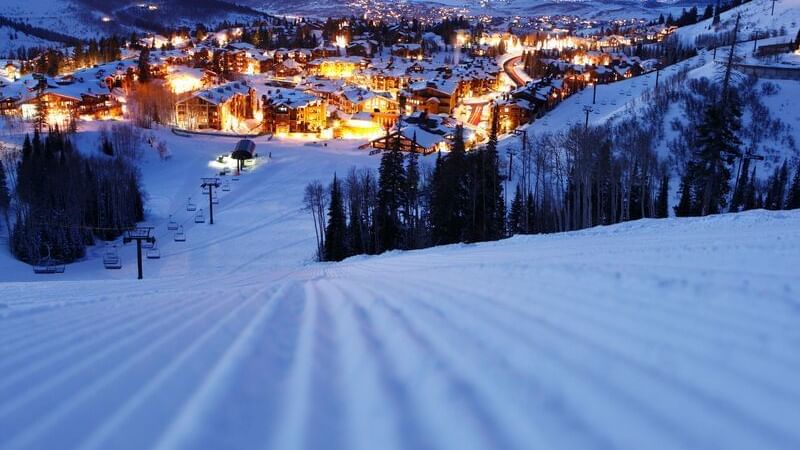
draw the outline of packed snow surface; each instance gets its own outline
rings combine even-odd
[[[460,245],[350,259],[338,264],[311,263],[314,245],[312,218],[301,209],[302,189],[307,180],[345,173],[350,164],[375,166],[379,160],[343,141],[324,147],[296,142],[256,140],[264,161],[221,195],[213,226],[193,223],[183,208],[187,191],[202,205],[198,184],[214,155],[231,149],[235,139],[214,137],[181,138],[164,132],[174,157],[166,162],[148,155],[143,162],[150,218],[161,240],[162,260],[145,260],[145,280],[136,282],[132,246],[122,248],[123,270],[103,271],[98,249],[92,249],[86,261],[69,266],[65,274],[32,282],[8,281],[0,289],[0,449],[241,449],[397,449],[658,448],[795,449],[800,447],[800,384],[796,383],[800,367],[800,212],[755,212],[696,219],[647,220],[562,234],[517,237],[494,243]],[[2,256],[3,280],[33,278],[28,267]],[[175,243],[165,229],[168,213],[186,224],[187,243]],[[78,134],[88,141],[92,130]]]

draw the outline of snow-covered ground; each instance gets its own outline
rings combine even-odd
[[[800,445],[797,372],[800,367],[800,305],[796,269],[800,263],[800,213],[750,213],[701,219],[645,221],[558,235],[517,238],[490,244],[451,247],[349,260],[340,264],[312,264],[281,272],[232,256],[210,263],[200,251],[191,259],[197,267],[219,265],[216,272],[147,281],[90,281],[4,284],[0,356],[0,446],[6,449],[29,448],[317,448],[476,448],[662,448],[793,449]]]
[[[737,8],[732,9],[721,14],[719,24],[715,27],[711,18],[686,27],[682,27],[675,32],[678,37],[685,45],[693,46],[697,37],[706,34],[714,34],[733,30],[737,14],[741,14],[740,23],[740,38],[747,37],[752,33],[764,33],[772,31],[780,31],[782,27],[786,34],[786,41],[790,41],[795,37],[800,25],[800,0],[753,0]]]
[[[0,57],[12,56],[16,58],[16,53],[18,49],[23,48],[54,47],[60,47],[62,44],[50,41],[26,34],[7,26],[0,26]]]
[[[168,143],[173,159],[162,162],[149,152],[143,162],[144,184],[150,195],[148,219],[156,228],[163,259],[144,261],[145,281],[136,281],[133,245],[122,250],[123,270],[104,271],[97,249],[62,275],[36,278],[28,267],[3,254],[0,268],[0,393],[0,448],[318,449],[431,448],[487,449],[542,448],[797,448],[800,444],[800,388],[795,379],[800,366],[800,284],[800,212],[755,212],[698,219],[646,220],[570,233],[514,238],[495,243],[462,245],[349,259],[339,264],[312,263],[314,241],[311,217],[300,208],[304,184],[317,177],[327,183],[334,172],[344,174],[351,165],[376,167],[379,159],[355,148],[358,142],[331,142],[328,147],[310,146],[301,141],[256,141],[264,161],[221,194],[214,225],[194,224],[184,206],[189,194],[201,205],[199,177],[212,174],[209,161],[230,149],[236,139],[200,136],[185,138],[158,131]],[[170,213],[187,228],[187,243],[173,242],[165,224]],[[78,146],[91,152],[97,124],[83,124]]]

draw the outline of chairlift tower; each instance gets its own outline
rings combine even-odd
[[[137,241],[137,257],[138,279],[143,279],[142,264],[142,241],[155,244],[156,239],[151,235],[153,228],[151,227],[136,227],[136,228],[126,231],[123,238],[123,243],[126,244],[133,241]]]
[[[582,108],[585,113],[585,119],[584,132],[587,132],[588,130],[589,119],[589,115],[593,110],[592,106],[586,105]]]
[[[214,188],[218,188],[221,186],[219,178],[213,177],[208,178],[202,178],[201,188],[208,188],[209,206],[209,224],[213,224],[213,200]]]

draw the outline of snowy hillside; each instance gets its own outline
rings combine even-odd
[[[15,30],[7,26],[0,26],[0,58],[15,55],[18,49],[23,48],[54,47],[60,47],[62,44],[50,41]]]
[[[538,16],[561,15],[581,16],[585,18],[611,19],[616,18],[656,18],[661,14],[679,14],[682,8],[689,8],[694,5],[707,5],[708,0],[666,1],[613,0],[575,0],[571,1],[549,0],[407,0],[408,3],[426,9],[440,8],[446,10],[457,11],[461,14],[505,16]],[[339,15],[345,13],[360,13],[394,3],[387,0],[365,0],[355,1],[339,0],[331,1],[309,0],[290,2],[275,0],[241,0],[237,2],[272,13],[306,15],[312,16]]]
[[[756,32],[763,34],[772,31],[786,30],[786,40],[792,40],[800,27],[800,0],[754,0],[739,7],[722,13],[720,17],[720,25],[714,26],[711,19],[701,21],[696,24],[680,28],[676,34],[685,45],[694,45],[696,37],[709,34],[719,34],[733,30],[737,14],[741,14],[740,25],[741,33],[740,37],[747,37]],[[774,14],[772,8],[774,2]]]
[[[797,373],[800,368],[800,308],[796,269],[800,264],[800,212],[766,213],[761,211],[700,219],[644,221],[566,234],[509,239],[498,243],[447,247],[268,272],[247,258],[221,251],[223,236],[196,239],[184,257],[196,275],[139,282],[125,280],[2,284],[0,346],[0,447],[7,449],[40,448],[191,448],[360,449],[457,448],[461,449],[586,448],[794,449],[800,446]],[[281,255],[248,238],[263,262]],[[253,211],[267,224],[272,216],[266,209]],[[220,215],[222,224],[236,206]],[[263,240],[285,240],[272,233]]]

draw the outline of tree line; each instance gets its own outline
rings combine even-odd
[[[84,257],[86,245],[93,245],[95,238],[107,240],[113,239],[142,220],[144,215],[143,198],[138,171],[133,161],[123,156],[104,156],[86,157],[74,148],[72,142],[66,134],[54,128],[43,139],[37,130],[31,138],[26,136],[13,185],[7,189],[12,192],[10,201],[15,213],[10,235],[10,245],[13,256],[34,265],[46,258],[65,263]],[[102,145],[113,154],[110,140]],[[0,201],[4,197],[0,191]]]

